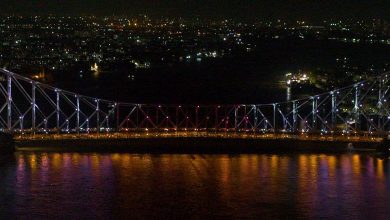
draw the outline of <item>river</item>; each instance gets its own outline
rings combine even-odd
[[[172,155],[80,153],[62,153],[18,152],[11,156],[0,158],[0,219],[34,219],[38,218],[61,219],[79,219],[83,218],[100,219],[122,218],[133,219],[207,219],[235,219],[239,218],[252,219],[316,219],[320,218],[341,219],[390,219],[390,162],[386,159],[381,159],[362,154],[294,154],[212,155]]]

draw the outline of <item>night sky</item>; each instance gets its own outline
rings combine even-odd
[[[17,14],[59,14],[72,15],[83,14],[106,15],[123,15],[132,16],[143,13],[153,16],[169,16],[171,17],[180,16],[189,18],[198,16],[208,18],[272,18],[316,20],[327,18],[351,18],[364,19],[379,18],[390,19],[390,0],[136,0],[34,0],[0,0],[2,4],[0,8],[0,13]]]

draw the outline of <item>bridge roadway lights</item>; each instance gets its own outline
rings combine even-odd
[[[365,142],[380,143],[383,139],[383,138],[367,136],[355,136],[355,137],[340,135],[300,134],[285,134],[281,133],[277,134],[259,134],[247,133],[225,132],[155,132],[143,132],[140,131],[136,132],[126,132],[104,133],[76,134],[58,134],[54,133],[48,134],[24,135],[20,134],[14,135],[15,140],[19,141],[34,140],[51,140],[74,139],[122,139],[145,138],[211,138],[234,139],[254,139],[274,140],[276,139],[281,140],[285,139],[290,140],[319,141],[328,142],[344,142],[348,143]]]
[[[0,82],[0,104],[0,129],[17,134],[29,135],[34,134],[40,135],[67,134],[72,135],[76,134],[101,133],[102,136],[119,131],[137,132],[141,131],[178,132],[185,131],[197,132],[204,131],[217,134],[224,132],[240,134],[245,133],[257,135],[273,135],[278,138],[282,135],[296,135],[299,131],[303,135],[316,136],[315,132],[323,135],[362,136],[375,137],[388,134],[390,127],[390,107],[387,102],[390,98],[390,82],[385,73],[358,83],[328,92],[303,99],[267,104],[202,105],[172,105],[124,103],[85,96],[37,82],[0,68],[0,75],[4,80]]]

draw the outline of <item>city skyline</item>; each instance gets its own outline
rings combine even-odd
[[[94,1],[90,0],[76,1],[72,0],[68,1],[62,1],[58,0],[54,1],[45,0],[33,1],[19,0],[15,1],[5,0],[3,6],[0,10],[0,14],[17,14],[26,15],[37,14],[76,15],[80,14],[103,15],[122,15],[133,16],[139,14],[148,14],[152,16],[166,16],[192,18],[196,17],[211,18],[257,19],[258,18],[265,18],[272,19],[279,18],[291,20],[299,19],[313,21],[332,18],[337,19],[344,19],[348,18],[357,19],[390,19],[386,9],[390,7],[390,2],[375,0],[373,1],[365,0],[357,2],[352,0],[342,1],[333,0],[321,2],[314,2],[299,0],[282,1],[258,0],[253,1],[245,0],[232,0],[222,1],[218,0],[206,1],[183,0],[171,1],[167,0],[129,1],[118,0],[108,1]]]
[[[379,20],[365,22],[359,21],[324,21],[315,25],[309,22],[297,21],[289,23],[282,20],[250,22],[237,22],[230,20],[212,21],[164,18],[156,19],[145,16],[126,17],[104,16],[0,16],[0,36],[3,40],[0,45],[0,67],[71,90],[76,89],[87,94],[99,94],[103,97],[114,98],[119,87],[125,92],[122,97],[122,101],[154,102],[167,103],[197,102],[206,103],[264,102],[276,99],[285,100],[286,73],[296,73],[298,78],[301,71],[311,76],[309,88],[323,91],[347,84],[389,69],[388,53],[387,49],[390,45],[390,25],[387,21]],[[167,88],[159,82],[168,82],[172,85]],[[299,95],[299,90],[294,89],[293,96]],[[242,97],[246,93],[256,95]],[[105,84],[107,80],[112,81],[110,85]],[[240,90],[244,93],[233,92]]]

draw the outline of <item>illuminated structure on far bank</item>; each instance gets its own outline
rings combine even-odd
[[[357,135],[376,135],[387,134],[390,130],[390,107],[388,103],[390,99],[390,85],[389,74],[384,74],[340,89],[298,100],[266,104],[205,105],[176,105],[124,103],[84,96],[43,84],[0,68],[0,87],[0,128],[6,132],[27,134],[74,133],[120,132],[143,131],[187,131],[222,132],[283,133],[304,133]]]

